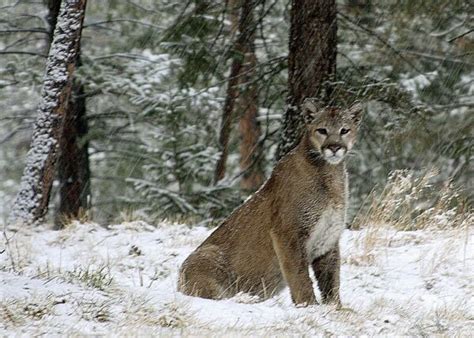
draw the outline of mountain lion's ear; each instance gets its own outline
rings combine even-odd
[[[351,118],[356,125],[359,126],[363,114],[364,108],[363,104],[359,102],[355,102],[348,110],[348,114],[350,114]]]
[[[306,98],[303,102],[301,106],[302,109],[305,122],[308,123],[312,122],[317,114],[322,108],[322,106],[319,101],[315,98]]]

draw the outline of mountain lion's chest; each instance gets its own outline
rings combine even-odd
[[[341,208],[335,209],[330,207],[323,211],[323,212],[318,220],[309,230],[309,235],[306,241],[305,247],[308,260],[311,262],[316,258],[322,256],[335,247],[337,244],[342,233],[345,228],[345,210]]]

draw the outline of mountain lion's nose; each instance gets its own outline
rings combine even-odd
[[[336,151],[342,148],[341,147],[341,146],[336,144],[331,144],[333,145],[328,145],[328,148],[334,153],[338,152]]]

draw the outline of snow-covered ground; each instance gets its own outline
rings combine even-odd
[[[469,335],[474,333],[474,227],[440,231],[428,230],[408,232],[397,231],[389,227],[373,226],[361,231],[346,231],[341,242],[343,257],[341,283],[342,311],[325,305],[302,308],[293,307],[287,290],[271,299],[261,302],[247,295],[239,295],[229,300],[215,301],[184,296],[176,291],[177,272],[180,263],[211,231],[202,227],[190,228],[184,225],[163,223],[156,227],[140,222],[130,222],[105,228],[95,224],[74,224],[60,232],[43,228],[11,230],[5,233],[0,249],[0,335],[74,334],[147,335],[266,335],[388,335],[416,335],[439,334],[447,336]]]

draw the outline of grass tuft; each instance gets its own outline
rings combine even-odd
[[[161,327],[174,328],[184,328],[192,324],[192,316],[186,310],[186,306],[180,303],[175,301],[171,302],[165,303],[163,308],[162,308],[158,317],[158,323]]]
[[[98,301],[100,300],[88,301],[82,300],[78,305],[79,312],[81,318],[88,321],[99,322],[106,322],[110,321],[112,316],[111,311],[111,305],[110,301]]]
[[[48,295],[46,296],[36,296],[31,298],[11,299],[5,299],[0,301],[0,318],[3,323],[17,326],[26,324],[32,320],[37,321],[41,320],[46,317],[54,314],[54,306],[65,303],[65,301],[52,295]]]
[[[429,228],[442,229],[464,227],[474,222],[474,214],[472,209],[451,182],[446,182],[440,189],[439,184],[435,184],[438,174],[437,170],[431,170],[422,175],[416,175],[412,170],[398,170],[391,173],[383,190],[379,193],[374,190],[369,196],[365,205],[356,216],[352,225],[351,229],[360,229],[372,224],[389,224],[399,230],[417,230]]]
[[[36,267],[36,277],[44,279],[58,279],[69,283],[82,285],[100,290],[105,291],[113,284],[113,278],[110,272],[110,268],[108,266],[104,265],[94,268],[91,264],[85,267],[79,266],[74,267],[74,269],[69,271],[64,271],[59,268],[54,268],[48,263],[43,267]]]
[[[96,269],[87,266],[86,268],[82,267],[77,267],[73,270],[66,273],[68,281],[78,281],[86,286],[98,289],[104,291],[113,283],[113,279],[107,266],[103,266]]]

